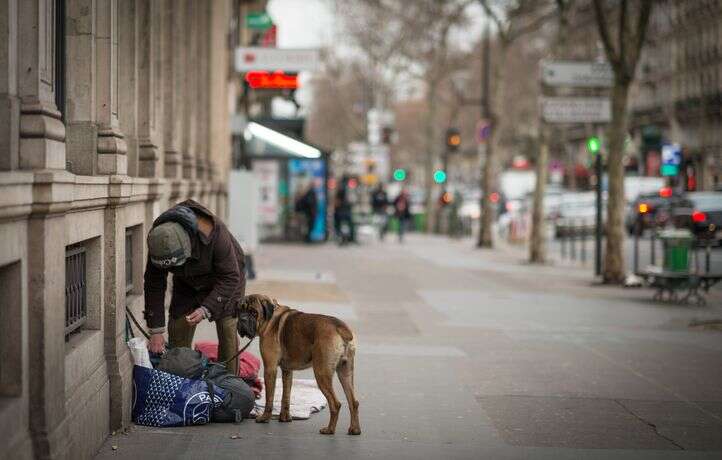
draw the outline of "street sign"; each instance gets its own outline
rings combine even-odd
[[[611,121],[611,108],[609,99],[605,97],[540,97],[541,110],[544,121],[551,123],[604,123]]]
[[[491,135],[491,125],[490,120],[482,119],[477,122],[476,129],[476,139],[478,144],[485,143]]]
[[[608,88],[612,86],[614,77],[611,65],[605,62],[585,62],[563,61],[543,61],[541,65],[541,72],[542,82],[549,86],[588,87],[588,88],[597,87]]]
[[[273,24],[272,20],[269,15],[265,12],[251,12],[246,15],[245,20],[246,27],[249,29],[258,30],[265,30],[271,27]]]
[[[682,152],[680,144],[663,144],[661,150],[662,162],[661,160],[660,172],[662,176],[678,176],[679,168],[682,162]]]
[[[238,47],[235,51],[235,70],[239,72],[256,71],[266,70],[267,71],[275,71],[280,70],[288,72],[309,71],[316,70],[320,64],[319,49],[288,49],[253,47]]]

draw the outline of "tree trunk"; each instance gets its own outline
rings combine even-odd
[[[539,136],[539,150],[536,165],[536,184],[533,198],[532,227],[529,258],[530,262],[543,264],[545,261],[545,254],[544,215],[543,200],[545,193],[547,179],[549,148],[549,137],[548,133],[550,128],[543,122],[541,122]]]
[[[603,282],[608,283],[622,283],[625,275],[624,243],[625,239],[623,225],[624,201],[624,171],[623,164],[624,144],[627,127],[627,103],[629,84],[616,81],[612,93],[612,120],[608,135],[609,143],[609,152],[607,160],[608,184],[607,220],[606,225],[606,244],[603,271]]]
[[[427,101],[427,116],[425,122],[425,148],[424,171],[424,184],[426,192],[426,202],[425,206],[426,214],[426,233],[432,232],[436,214],[434,194],[436,188],[433,179],[433,172],[436,156],[436,144],[439,140],[438,139],[435,120],[436,114],[437,85],[435,81],[428,82]]]
[[[488,108],[492,111],[489,115],[491,123],[490,135],[487,141],[485,160],[483,168],[481,188],[482,192],[480,226],[477,247],[493,248],[493,238],[492,229],[494,221],[495,212],[494,208],[496,204],[491,202],[490,198],[495,186],[494,176],[496,164],[495,157],[498,147],[500,128],[500,119],[496,105],[496,101],[504,101],[505,89],[505,68],[508,47],[502,43],[499,55],[499,61],[493,68],[493,82],[496,89],[489,94]]]

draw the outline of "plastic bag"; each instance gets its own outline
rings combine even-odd
[[[133,400],[132,419],[135,424],[148,426],[163,427],[201,425],[211,422],[213,409],[221,406],[226,395],[225,390],[201,380],[188,379],[154,369],[149,369],[139,366],[134,366],[133,373]]]
[[[143,338],[137,337],[135,338],[131,338],[127,343],[131,353],[134,364],[142,367],[152,369],[149,353],[147,347],[146,341]]]

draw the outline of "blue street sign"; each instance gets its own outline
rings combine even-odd
[[[660,172],[662,176],[676,176],[679,171],[679,167],[682,162],[682,152],[680,144],[671,144],[667,143],[662,145],[661,152],[662,160],[660,168]]]

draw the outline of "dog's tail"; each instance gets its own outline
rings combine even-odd
[[[355,339],[354,338],[352,331],[344,324],[340,324],[336,326],[336,330],[344,342],[351,342]]]

